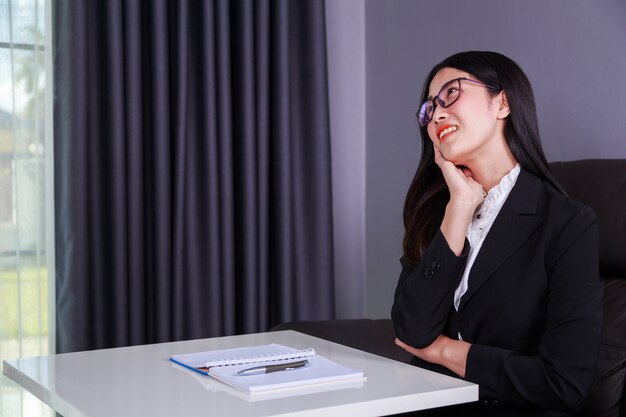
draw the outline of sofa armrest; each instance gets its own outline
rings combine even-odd
[[[604,315],[603,335],[601,341],[600,351],[595,381],[584,408],[578,415],[582,417],[601,416],[622,417],[626,416],[626,297],[626,279],[618,278],[605,278]]]

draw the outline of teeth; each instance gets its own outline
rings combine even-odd
[[[440,140],[446,135],[457,130],[457,127],[455,126],[451,126],[447,128],[440,132],[439,137]]]

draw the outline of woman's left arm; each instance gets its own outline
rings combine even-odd
[[[396,338],[395,343],[397,345],[413,355],[425,361],[443,366],[449,369],[456,374],[463,378],[466,372],[466,363],[469,350],[471,346],[468,342],[452,339],[444,335],[440,335],[432,344],[425,348],[421,349],[414,348],[404,343]]]

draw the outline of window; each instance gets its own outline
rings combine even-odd
[[[52,184],[47,166],[49,155],[46,137],[46,49],[45,0],[0,0],[0,359],[49,354],[49,319],[48,264],[52,253],[48,245],[47,212],[51,207],[46,201],[51,201],[48,184]],[[51,415],[49,408],[3,376],[0,386],[0,415]]]

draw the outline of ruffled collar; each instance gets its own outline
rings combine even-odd
[[[493,221],[498,213],[515,184],[521,169],[519,164],[515,164],[517,165],[503,177],[499,183],[489,191],[484,200],[478,207],[474,215],[472,223],[479,223],[475,226],[488,222]]]

